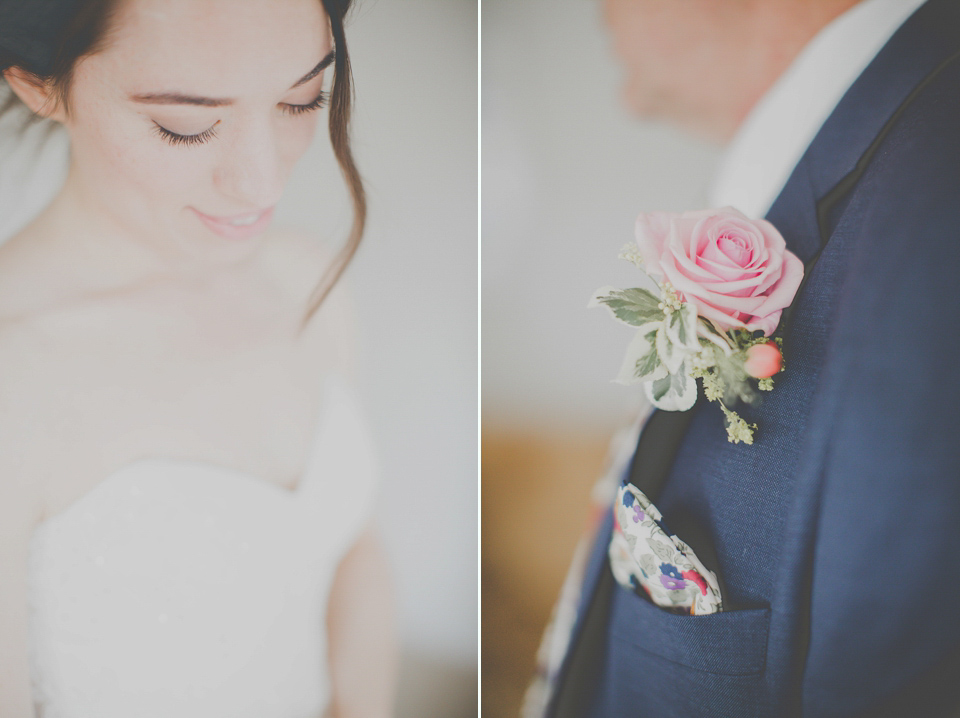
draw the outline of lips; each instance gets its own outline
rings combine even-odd
[[[202,222],[211,230],[218,235],[230,239],[246,239],[254,236],[264,231],[272,219],[274,208],[272,207],[257,212],[221,217],[211,216],[191,208]]]

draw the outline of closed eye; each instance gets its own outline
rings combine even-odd
[[[154,132],[170,144],[176,146],[196,145],[204,143],[216,137],[215,128],[219,121],[208,129],[196,134],[181,134],[173,132],[154,122]],[[316,99],[307,104],[302,105],[296,104],[282,103],[282,108],[285,113],[292,115],[298,115],[318,110],[326,106],[328,102],[328,93],[324,91],[320,93]]]
[[[193,145],[205,143],[216,136],[215,128],[219,121],[209,128],[199,133],[186,135],[173,132],[163,127],[154,121],[154,132],[166,141],[172,145],[177,146]]]
[[[317,98],[308,104],[303,105],[283,103],[283,111],[292,115],[298,115],[318,110],[326,106],[328,101],[328,92],[321,92]]]

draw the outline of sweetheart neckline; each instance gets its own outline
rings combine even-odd
[[[87,491],[61,509],[37,522],[34,527],[35,532],[43,526],[64,515],[71,512],[90,497],[136,467],[154,464],[170,464],[191,467],[229,474],[243,478],[248,484],[262,487],[266,491],[278,493],[286,500],[295,501],[302,496],[305,487],[319,462],[321,439],[325,438],[331,414],[330,407],[334,394],[334,377],[328,375],[324,380],[321,394],[322,400],[319,417],[315,420],[304,466],[294,487],[288,488],[254,473],[206,460],[164,456],[144,456],[127,461],[110,471]]]

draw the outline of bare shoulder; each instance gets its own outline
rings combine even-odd
[[[294,228],[277,228],[272,231],[265,244],[261,260],[263,269],[292,305],[293,310],[304,316],[311,305],[315,291],[336,257],[338,248],[331,246],[309,232]],[[332,369],[348,375],[352,374],[354,335],[354,313],[349,282],[342,276],[303,329],[300,342],[310,361],[329,364]]]

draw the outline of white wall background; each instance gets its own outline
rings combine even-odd
[[[477,11],[475,0],[360,0],[346,29],[357,91],[354,149],[370,195],[369,229],[347,276],[357,305],[361,392],[377,439],[383,469],[381,510],[398,587],[404,659],[404,714],[417,717],[469,715],[476,698],[477,620]],[[310,228],[333,244],[341,241],[350,225],[350,207],[324,131],[298,167],[278,212],[278,221]],[[7,237],[45,204],[62,180],[66,146],[63,136],[54,136],[36,160],[29,140],[13,146],[6,134],[0,144],[0,239]]]
[[[636,273],[616,255],[633,236],[633,221],[640,211],[678,211],[706,206],[706,190],[720,154],[717,149],[667,128],[635,120],[620,106],[620,74],[603,27],[600,0],[484,0],[482,4],[482,397],[484,420],[502,425],[608,429],[621,423],[640,392],[612,384],[632,331],[614,323],[603,309],[585,309],[592,292],[603,285],[635,286]]]
[[[399,591],[402,636],[406,651],[404,695],[407,715],[422,718],[470,715],[468,706],[475,706],[478,618],[477,549],[477,290],[477,8],[475,0],[359,0],[347,30],[357,92],[354,150],[366,184],[370,207],[368,230],[348,277],[357,305],[363,391],[378,441],[383,469],[382,513]],[[280,219],[314,228],[337,241],[346,234],[352,214],[325,136],[319,138],[294,177]]]
[[[354,149],[370,198],[369,228],[348,277],[357,305],[365,395],[377,431],[384,470],[383,497],[384,519],[394,534],[389,546],[398,568],[406,640],[421,650],[475,662],[477,646],[477,452],[477,9],[472,0],[360,0],[347,30],[357,94]],[[339,242],[349,228],[351,211],[324,133],[301,164],[285,199],[280,219],[311,227]]]

